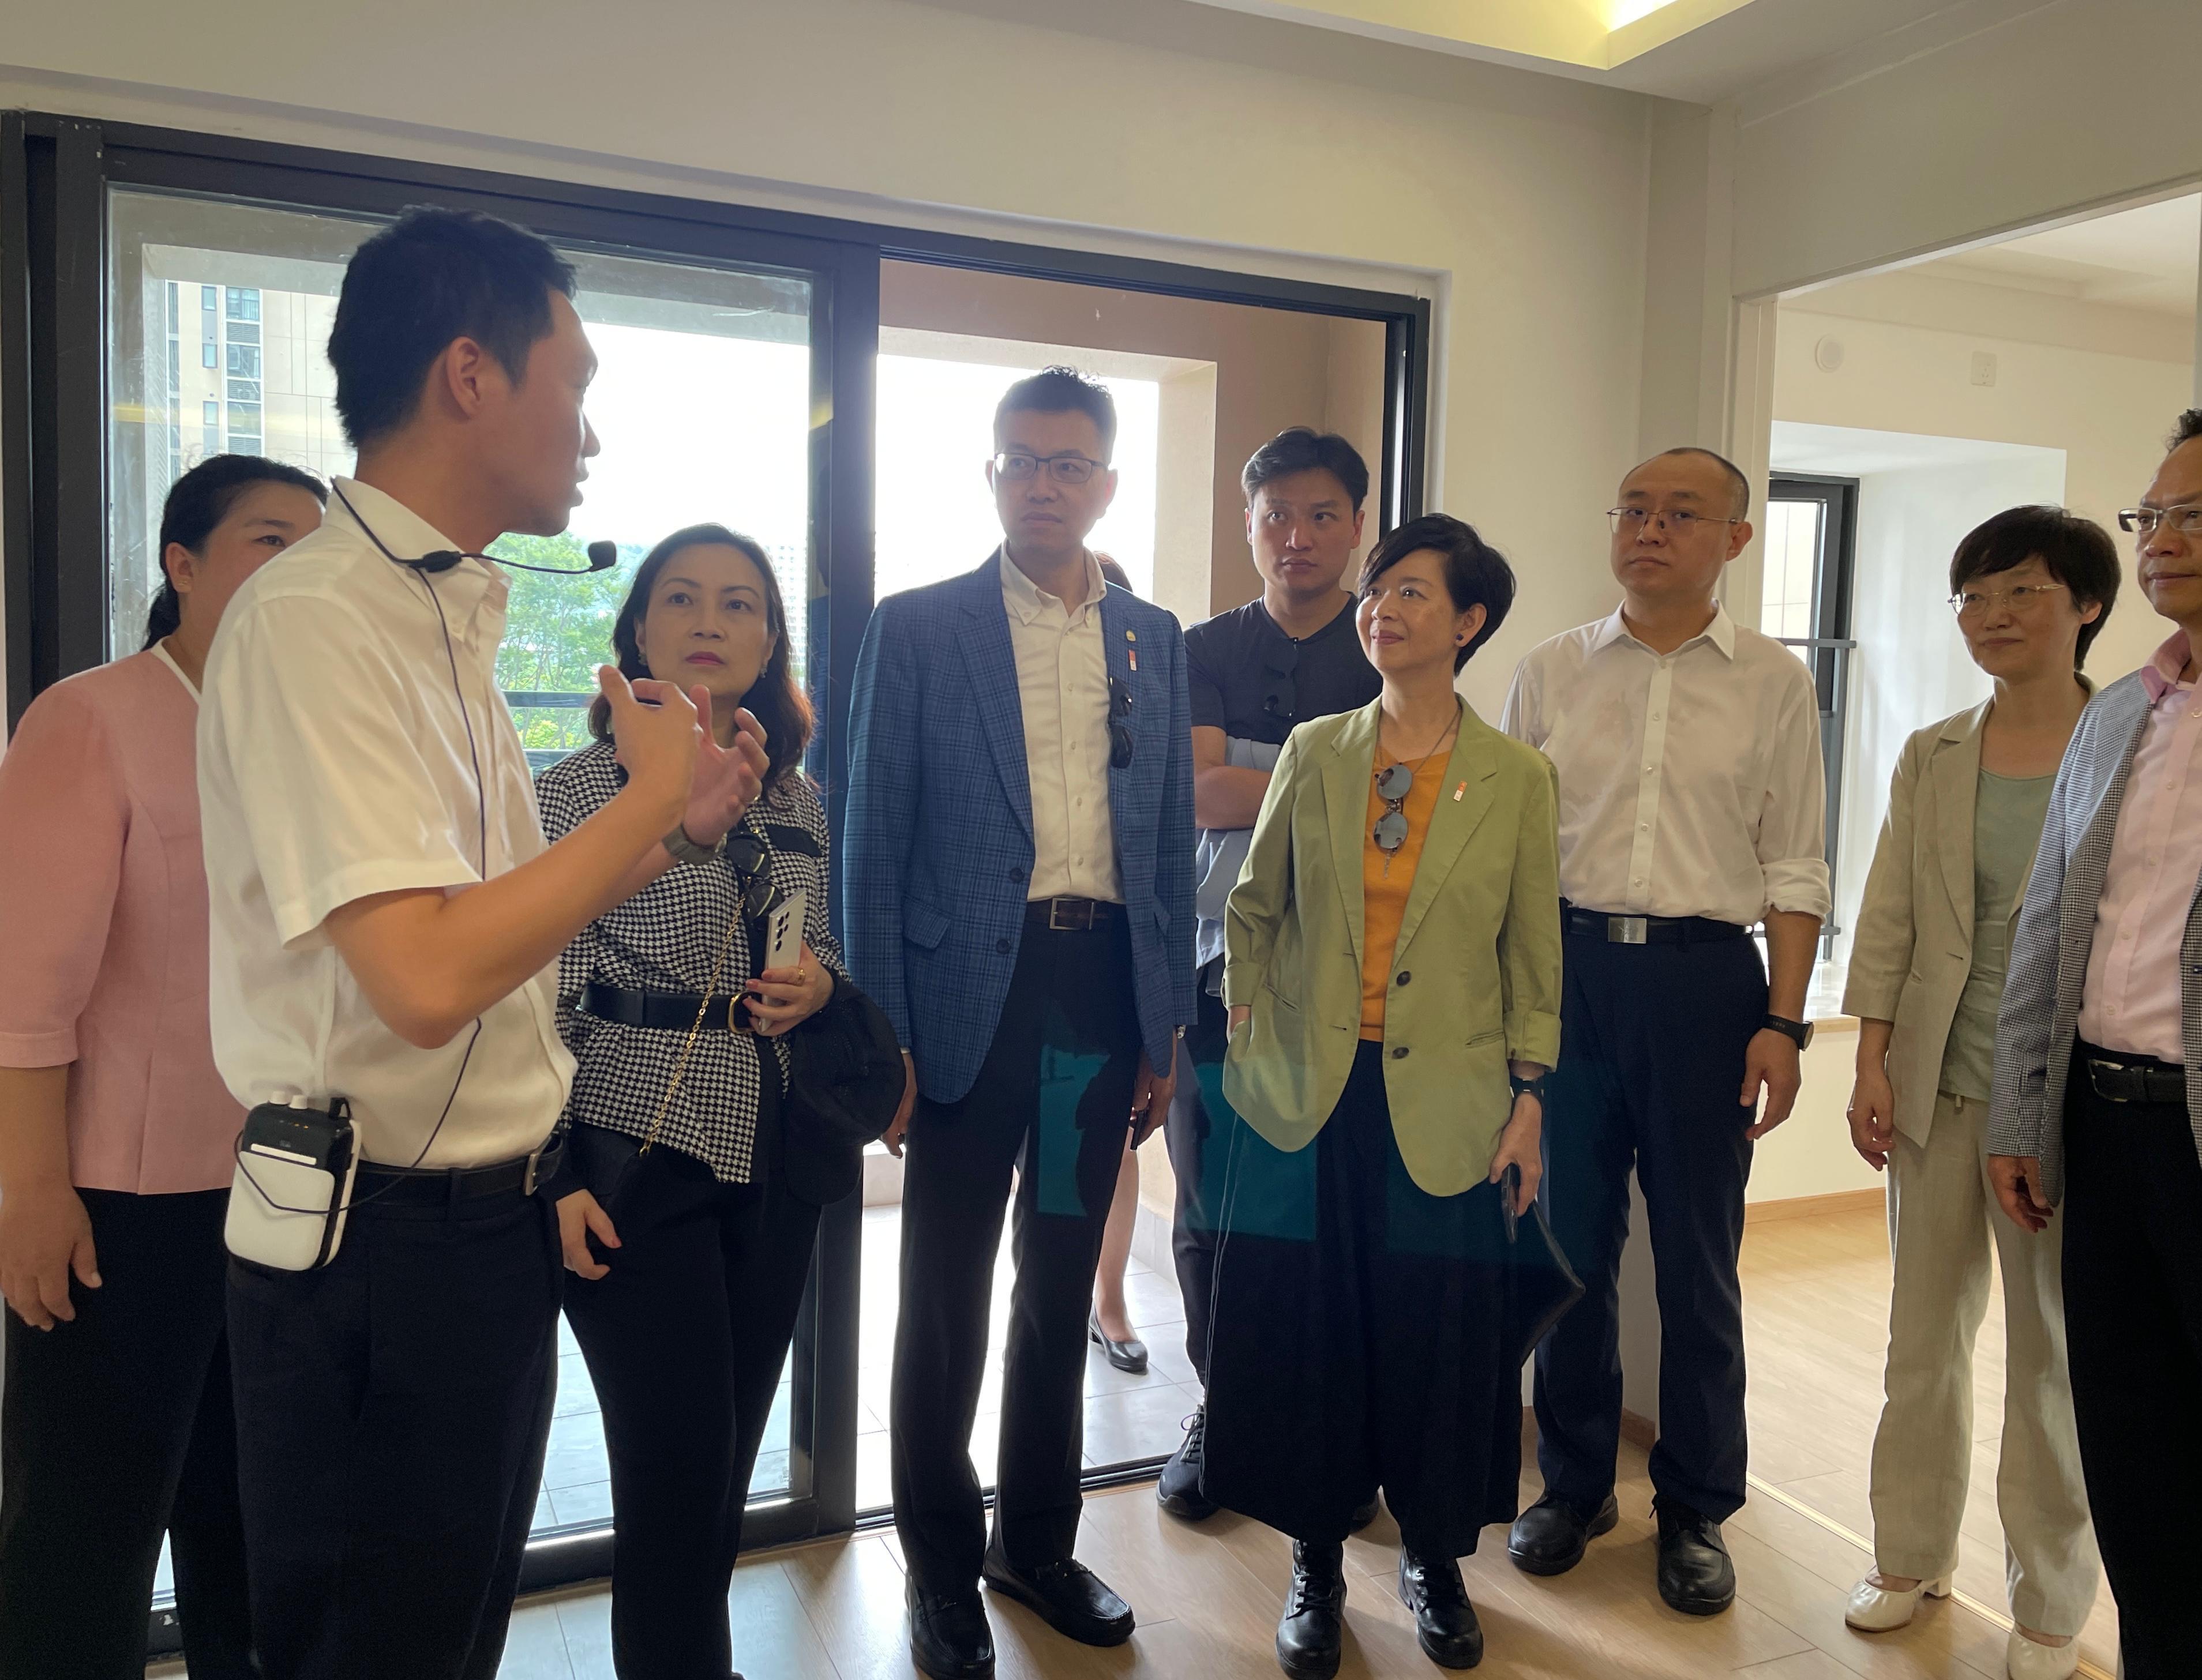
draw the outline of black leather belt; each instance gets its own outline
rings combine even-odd
[[[2076,1049],[2087,1073],[2091,1087],[2098,1096],[2112,1102],[2185,1107],[2188,1096],[2185,1067],[2148,1058],[2123,1056],[2081,1043]]]
[[[583,1012],[597,1019],[633,1026],[685,1034],[698,1025],[699,1011],[703,1012],[702,1031],[746,1031],[748,1022],[734,1019],[733,1007],[741,994],[715,997],[707,1010],[703,995],[664,993],[620,988],[593,982],[585,986],[580,1006]]]
[[[1125,908],[1120,903],[1076,897],[1060,897],[1029,902],[1026,908],[1027,924],[1054,931],[1093,931],[1123,916]]]
[[[1747,937],[1748,927],[1709,918],[1607,914],[1563,904],[1563,923],[1567,934],[1602,939],[1610,944],[1690,944]]]
[[[399,1167],[369,1162],[360,1164],[353,1201],[363,1204],[371,1195],[377,1203],[441,1205],[506,1195],[530,1195],[556,1176],[563,1145],[554,1139],[529,1156],[476,1168],[438,1170]]]

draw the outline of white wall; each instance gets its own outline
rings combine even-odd
[[[2075,346],[2095,317],[2127,314],[2036,297],[2033,320],[1996,320],[1999,332],[1963,330],[1956,322],[1986,318],[1978,295],[1997,290],[1919,279],[1911,283],[1901,321],[1869,318],[1859,310],[1896,312],[1874,280],[1813,293],[1780,308],[1773,407],[1778,421],[1987,441],[2058,450],[2066,458],[2062,501],[2109,530],[2129,557],[2132,540],[2117,532],[2116,513],[2138,500],[2162,459],[2164,438],[2193,390],[2192,338],[2185,330],[2164,333],[2163,344],[2097,334],[2094,343],[2120,343],[2121,351]],[[2106,681],[2142,663],[2164,633],[2133,584],[2129,567],[2120,601],[2090,655],[2089,674]],[[1842,366],[1830,373],[1816,364],[1815,347],[1824,338],[1841,344]],[[1971,383],[1975,353],[1994,356],[1997,382],[1990,388]],[[2164,349],[2184,339],[2187,350],[2172,360]],[[2065,343],[2040,342],[2061,328]]]

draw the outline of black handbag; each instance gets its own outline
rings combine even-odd
[[[895,1116],[905,1088],[905,1063],[892,1025],[879,1006],[851,981],[837,975],[831,1000],[786,1036],[790,1072],[782,1113],[789,1133],[800,1130],[821,1141],[858,1151],[883,1135]]]

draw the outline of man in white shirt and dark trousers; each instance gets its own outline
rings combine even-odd
[[[1082,1401],[1092,1278],[1128,1132],[1139,1142],[1168,1112],[1179,1030],[1194,1019],[1192,761],[1185,645],[1170,614],[1105,583],[1085,539],[1114,495],[1115,407],[1106,390],[1070,369],[1049,368],[1011,387],[998,408],[990,479],[1005,539],[974,573],[880,602],[866,633],[852,694],[845,896],[850,968],[893,1021],[912,1072],[890,1146],[908,1134],[890,1429],[895,1517],[907,1566],[911,1656],[933,1680],[985,1680],[995,1661],[979,1583],[1027,1605],[1064,1636],[1095,1646],[1121,1645],[1134,1630],[1132,1608],[1072,1556],[1081,1510]],[[1016,1277],[1002,1368],[999,1465],[992,1535],[969,1445],[984,1377],[993,1273],[1004,1212],[1012,1210]]]
[[[597,445],[581,405],[596,361],[571,301],[573,271],[535,236],[475,214],[415,210],[359,248],[347,271],[329,346],[339,411],[358,453],[357,479],[338,479],[324,526],[256,574],[234,599],[207,661],[197,753],[211,915],[212,1027],[216,1064],[239,1102],[346,1102],[362,1162],[336,1254],[316,1270],[285,1271],[233,1259],[228,1301],[247,1554],[259,1671],[271,1680],[344,1676],[487,1680],[497,1672],[539,1477],[553,1389],[561,1259],[546,1145],[573,1068],[555,1028],[554,962],[580,927],[674,864],[668,843],[715,845],[757,790],[763,754],[748,731],[722,753],[679,689],[603,673],[630,780],[610,806],[553,848],[544,844],[525,756],[494,678],[509,580],[478,551],[505,532],[562,532]]]
[[[1548,755],[1557,770],[1566,966],[1561,1059],[1548,1086],[1546,1196],[1554,1232],[1587,1292],[1537,1349],[1535,1401],[1545,1496],[1513,1525],[1509,1554],[1525,1571],[1552,1576],[1575,1566],[1590,1539],[1611,1529],[1622,1406],[1617,1284],[1634,1166],[1647,1206],[1662,1325],[1658,1441],[1650,1458],[1659,1536],[1658,1590],[1670,1607],[1714,1615],[1733,1603],[1735,1578],[1719,1526],[1746,1499],[1745,1368],[1738,1260],[1752,1142],[1787,1119],[1799,1089],[1805,996],[1828,896],[1819,710],[1810,673],[1780,643],[1730,620],[1715,598],[1724,568],[1750,542],[1748,481],[1712,452],[1686,448],[1653,457],[1622,481],[1610,558],[1625,599],[1612,616],[1549,640],[1523,659],[1506,705],[1504,728]],[[1763,920],[1769,958],[1763,968],[1749,929]]]

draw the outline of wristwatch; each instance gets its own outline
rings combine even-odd
[[[1793,1020],[1769,1013],[1763,1018],[1763,1027],[1775,1031],[1793,1040],[1801,1051],[1809,1046],[1814,1034],[1814,1024]]]
[[[1546,1101],[1546,1087],[1549,1078],[1549,1072],[1540,1074],[1532,1079],[1525,1079],[1509,1072],[1509,1084],[1514,1096],[1528,1095],[1534,1096],[1541,1105]]]
[[[715,861],[720,854],[720,848],[701,846],[691,840],[681,825],[678,824],[661,842],[668,853],[678,861],[692,865],[707,865]]]

